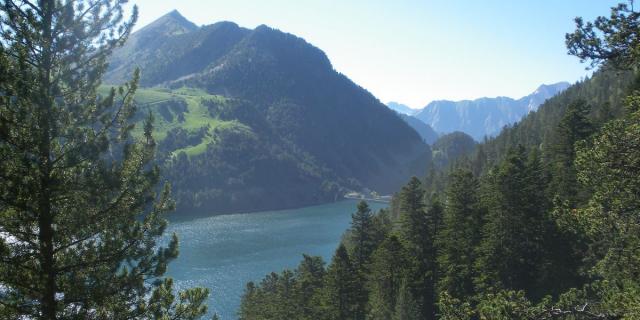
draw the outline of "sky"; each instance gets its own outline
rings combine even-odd
[[[608,15],[610,7],[623,0],[538,0],[534,1],[502,0],[274,0],[132,0],[140,9],[138,29],[174,9],[199,26],[222,21],[232,21],[243,27],[252,28],[264,24],[301,37],[326,53],[336,70],[368,90],[383,102],[396,101],[414,108],[421,108],[431,101],[443,99],[458,100],[500,96],[519,98],[533,92],[539,85],[564,81],[575,82],[590,73],[577,58],[567,55],[563,35],[574,30],[574,19],[577,15],[592,21],[597,15]]]

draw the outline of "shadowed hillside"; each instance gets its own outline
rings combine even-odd
[[[429,153],[429,148],[418,134],[397,115],[364,89],[334,70],[325,53],[298,37],[262,25],[251,31],[230,22],[222,22],[198,28],[174,11],[136,32],[124,47],[116,51],[106,78],[108,83],[122,83],[138,66],[141,70],[141,85],[154,88],[151,92],[166,91],[187,106],[185,115],[162,116],[162,110],[149,106],[163,122],[162,127],[171,129],[166,136],[159,136],[161,149],[165,152],[166,176],[172,182],[179,208],[194,211],[222,212],[291,207],[340,199],[346,191],[367,188],[383,193],[391,192],[404,183],[411,175],[422,174],[428,169],[411,165],[419,158]],[[190,96],[179,95],[190,90]]]

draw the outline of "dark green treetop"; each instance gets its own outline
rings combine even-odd
[[[580,17],[575,19],[576,27],[575,31],[566,35],[566,43],[569,54],[580,58],[581,62],[589,61],[592,68],[607,62],[619,69],[629,69],[638,66],[640,51],[640,36],[638,32],[640,28],[640,12],[634,10],[634,1],[630,0],[628,4],[621,3],[611,9],[610,17],[599,16],[592,22],[586,22]]]
[[[325,285],[323,293],[322,302],[323,318],[330,320],[348,320],[355,319],[357,315],[357,293],[359,289],[357,286],[358,281],[357,276],[350,258],[344,245],[340,245],[335,253],[331,263],[328,267],[325,277]]]

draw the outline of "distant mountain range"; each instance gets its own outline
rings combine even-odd
[[[136,67],[141,69],[140,83],[143,88],[136,96],[141,112],[153,111],[156,121],[156,134],[166,177],[172,184],[179,211],[214,213],[260,210],[301,206],[340,199],[346,191],[366,188],[386,193],[396,190],[412,175],[422,176],[427,168],[420,160],[430,156],[430,149],[416,131],[367,91],[336,71],[324,52],[298,37],[263,25],[253,29],[242,28],[229,21],[198,27],[175,10],[134,33],[123,47],[114,52],[105,81],[111,85],[127,81]]]
[[[391,109],[399,113],[412,116],[413,115],[420,110],[413,109],[403,104],[395,102],[388,102],[386,105]]]
[[[483,140],[485,136],[491,137],[497,135],[504,126],[510,125],[520,120],[530,112],[535,110],[548,99],[567,89],[571,85],[565,81],[549,85],[541,85],[532,93],[519,99],[515,99],[507,97],[483,98],[472,100],[454,101],[444,100],[434,101],[413,115],[428,125],[440,134],[449,133],[459,131],[469,134],[477,141]]]

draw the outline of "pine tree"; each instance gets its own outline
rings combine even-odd
[[[401,242],[395,235],[390,235],[376,250],[372,258],[371,270],[369,276],[369,283],[370,297],[369,301],[370,307],[370,312],[369,317],[372,319],[389,319],[393,316],[402,280],[406,277],[407,261],[405,250]]]
[[[488,212],[484,227],[477,272],[482,275],[477,279],[477,284],[484,290],[492,288],[501,288],[531,291],[536,287],[543,261],[544,251],[545,223],[544,219],[546,208],[544,194],[544,187],[536,183],[536,179],[541,179],[536,172],[540,169],[530,170],[527,166],[527,160],[523,146],[510,151],[506,158],[498,168],[488,183],[488,191],[485,196]],[[536,159],[533,163],[539,165]]]
[[[640,211],[640,153],[640,92],[634,91],[625,101],[626,115],[620,119],[609,121],[593,138],[589,143],[577,143],[575,162],[578,181],[590,190],[591,194],[584,207],[574,210],[565,202],[563,207],[558,209],[593,241],[591,249],[599,260],[595,265],[595,270],[602,276],[616,285],[624,283],[635,287],[636,293],[640,286],[638,281],[640,254],[640,244],[638,216]],[[630,0],[629,4],[622,3],[612,9],[609,17],[598,16],[595,21],[586,23],[580,18],[576,18],[576,31],[565,36],[569,54],[579,57],[582,62],[589,61],[592,66],[612,67],[618,70],[637,70],[640,60],[638,45],[640,41],[640,14],[634,7],[634,2]],[[628,303],[626,307],[639,309],[637,299],[635,303]],[[639,80],[636,76],[636,88]]]
[[[413,296],[407,283],[406,279],[404,279],[401,284],[395,308],[395,311],[392,318],[394,320],[419,320],[424,319],[421,315],[420,307],[413,297]]]
[[[298,281],[293,271],[285,270],[281,274],[277,283],[277,292],[275,297],[276,299],[274,304],[275,308],[273,319],[292,319],[298,317],[302,312],[302,308],[303,306],[298,303],[297,295],[298,293],[297,288],[299,288]]]
[[[303,312],[303,307],[299,302],[299,286],[298,279],[292,270],[284,270],[281,274],[271,273],[264,278],[258,286],[252,283],[248,284],[243,295],[240,308],[238,315],[242,320],[257,319],[288,319],[300,317]]]
[[[437,284],[439,280],[440,273],[438,261],[438,236],[442,230],[443,226],[443,222],[444,210],[439,198],[434,194],[431,198],[426,213],[426,218],[428,222],[428,232],[425,236],[426,240],[424,249],[425,255],[425,264],[422,269],[425,273],[425,277],[424,286],[421,294],[423,301],[421,313],[422,317],[428,319],[435,319],[437,312],[437,305],[438,295]]]
[[[7,319],[83,319],[87,318],[110,319],[173,317],[187,319],[197,318],[207,311],[202,304],[208,295],[205,289],[187,290],[175,296],[171,279],[162,279],[168,263],[178,255],[177,236],[173,236],[164,248],[157,241],[167,226],[161,215],[172,208],[168,185],[158,195],[159,169],[153,164],[155,144],[151,135],[152,123],[147,121],[141,136],[132,137],[129,119],[135,112],[132,98],[136,91],[138,74],[126,85],[99,95],[98,88],[109,54],[128,37],[137,16],[136,8],[130,20],[123,22],[123,0],[69,1],[8,1],[2,1],[0,17],[0,207],[0,258],[0,317]]]
[[[555,133],[555,142],[551,149],[553,159],[553,166],[551,190],[551,194],[564,201],[568,201],[572,204],[578,203],[585,195],[581,195],[584,191],[580,190],[576,175],[576,171],[573,163],[575,158],[575,144],[580,141],[587,139],[594,131],[593,126],[588,117],[589,113],[589,107],[584,100],[578,100],[568,105]]]
[[[437,244],[438,252],[438,268],[439,272],[438,287],[438,292],[447,294],[454,299],[461,299],[473,296],[475,292],[473,280],[475,276],[473,267],[476,260],[476,248],[480,240],[480,231],[482,224],[482,210],[480,206],[478,195],[479,184],[470,171],[463,169],[458,169],[450,174],[450,183],[447,189],[442,229],[438,234]]]
[[[565,36],[568,53],[577,57],[583,62],[589,61],[592,67],[604,64],[608,64],[620,70],[632,70],[640,64],[640,53],[637,49],[640,42],[640,35],[638,28],[640,17],[640,13],[634,9],[634,1],[630,0],[629,4],[621,3],[612,8],[609,18],[601,16],[593,22],[584,23],[583,19],[579,17],[575,19],[576,31]]]
[[[238,316],[240,320],[245,320],[254,319],[257,317],[258,311],[261,307],[261,304],[265,302],[260,300],[259,290],[256,286],[254,282],[248,282],[243,293],[240,306],[238,312]]]
[[[320,311],[318,305],[320,301],[320,296],[324,283],[325,270],[324,266],[324,262],[321,257],[313,257],[305,254],[302,261],[296,270],[296,275],[297,283],[295,296],[297,300],[296,303],[300,306],[301,310],[299,318],[312,320],[320,318]]]
[[[366,314],[367,300],[368,294],[366,288],[366,274],[368,271],[368,266],[371,255],[376,246],[375,239],[375,234],[373,216],[369,207],[365,201],[358,202],[357,211],[352,216],[351,228],[349,229],[350,241],[353,247],[351,255],[354,269],[358,277],[357,284],[358,291],[355,297],[356,303],[356,319],[363,320]]]
[[[347,320],[356,319],[357,313],[357,298],[358,286],[357,275],[354,269],[345,247],[341,244],[336,251],[331,263],[328,268],[326,274],[322,300],[323,318],[330,320]]]
[[[402,190],[399,195],[400,199],[400,216],[401,224],[400,233],[403,239],[405,247],[409,253],[409,268],[407,278],[412,297],[420,307],[421,317],[425,319],[432,319],[435,315],[435,296],[436,250],[435,244],[436,234],[441,218],[441,212],[437,202],[427,210],[424,200],[424,191],[419,180],[414,177]]]
[[[486,168],[488,160],[488,156],[485,150],[485,144],[478,144],[471,160],[472,171],[475,176],[479,176],[483,173]]]
[[[400,220],[401,218],[401,227],[406,230],[405,235],[408,237],[414,236],[410,229],[415,228],[411,224],[416,221],[421,221],[425,211],[424,196],[424,191],[422,187],[422,184],[417,177],[412,177],[407,185],[403,187],[399,194],[400,200],[399,208],[401,213]],[[408,239],[406,240],[410,241],[413,239]]]
[[[373,216],[373,228],[372,237],[374,244],[374,248],[377,248],[387,237],[393,228],[394,222],[392,221],[391,212],[389,209],[381,209],[378,213]]]
[[[529,289],[527,296],[536,300],[550,294],[556,296],[570,288],[579,287],[583,281],[580,270],[586,248],[584,244],[584,237],[560,228],[552,213],[552,204],[548,192],[550,181],[549,175],[543,163],[538,148],[530,150],[526,164],[526,171],[525,192],[529,196],[526,201],[535,204],[530,210],[529,222],[538,226],[540,234],[536,251],[538,255],[539,273],[536,290]]]
[[[350,232],[350,241],[353,246],[352,254],[354,267],[358,270],[365,271],[365,269],[371,254],[375,248],[375,244],[373,236],[373,216],[369,207],[365,201],[360,201],[357,206],[357,211],[352,216]]]
[[[628,115],[622,119],[610,121],[595,138],[592,146],[585,144],[579,145],[576,163],[579,181],[592,189],[593,193],[587,205],[572,213],[578,217],[578,221],[591,239],[595,240],[591,249],[599,260],[595,267],[596,271],[608,280],[620,284],[634,278],[635,286],[640,287],[637,280],[640,273],[640,133],[640,92],[636,92],[627,99]]]

